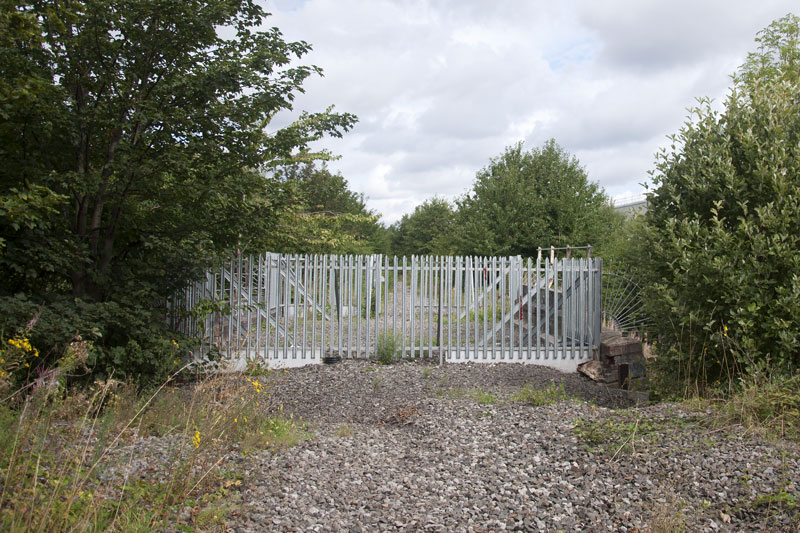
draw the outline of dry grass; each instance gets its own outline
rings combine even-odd
[[[25,396],[19,395],[0,406],[0,529],[7,531],[110,531],[152,530],[167,526],[190,529],[223,527],[225,517],[236,505],[235,493],[242,482],[223,469],[223,458],[234,449],[246,453],[292,445],[309,436],[302,424],[272,408],[266,386],[256,377],[238,376],[208,377],[190,385],[175,386],[168,382],[150,392],[140,393],[134,387],[110,380],[67,394],[39,389]],[[137,449],[154,439],[166,450],[166,460],[144,473],[131,471],[125,461],[131,461]],[[192,513],[180,511],[191,507]]]

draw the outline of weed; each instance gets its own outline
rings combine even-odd
[[[531,385],[521,388],[512,398],[513,401],[527,403],[534,406],[543,406],[571,399],[565,392],[563,382],[557,382],[553,381],[549,386],[544,389],[538,389]]]
[[[717,402],[712,421],[714,425],[721,427],[737,424],[744,426],[747,430],[759,433],[766,437],[783,438],[800,442],[800,373],[791,377],[762,375],[751,373],[740,382],[739,390],[723,401]]]
[[[378,337],[376,349],[376,358],[378,362],[383,365],[388,365],[392,364],[398,360],[398,354],[401,345],[400,338],[385,332]]]
[[[481,405],[488,405],[497,403],[497,398],[490,392],[486,392],[480,389],[472,389],[457,387],[448,389],[443,387],[439,387],[433,390],[438,398],[446,397],[451,400],[470,399]]]
[[[766,506],[770,507],[781,506],[791,511],[797,509],[799,504],[797,495],[788,492],[784,489],[770,493],[758,495],[752,502],[752,507],[759,507]]]
[[[258,358],[260,359],[252,359],[247,361],[247,365],[246,367],[245,374],[252,377],[259,377],[268,375],[270,372],[268,361]]]
[[[353,432],[353,428],[347,424],[343,424],[336,428],[336,436],[343,438],[352,436]]]
[[[261,419],[252,427],[246,427],[247,420],[243,420],[238,427],[239,433],[239,440],[241,447],[244,451],[263,449],[275,449],[291,447],[311,437],[310,433],[306,430],[305,424],[296,422],[291,414],[285,418],[281,408],[280,415]]]
[[[494,395],[490,393],[479,390],[474,392],[475,401],[479,404],[483,405],[487,405],[496,403],[496,399]]]
[[[380,390],[383,384],[383,382],[382,378],[378,377],[377,377],[373,379],[373,384],[372,382],[373,387],[373,391],[377,392],[378,391]]]
[[[422,377],[425,379],[426,379],[430,376],[432,372],[431,368],[427,367],[423,369],[422,373]]]
[[[687,531],[686,516],[683,510],[685,506],[685,502],[675,499],[671,499],[663,503],[656,504],[651,514],[650,525],[650,530],[654,533],[682,533]]]
[[[612,454],[612,460],[622,453],[631,453],[646,449],[655,441],[669,439],[670,435],[687,425],[697,423],[692,419],[671,417],[662,419],[650,419],[623,412],[619,417],[611,417],[592,420],[578,420],[573,429],[576,436],[587,445],[591,451],[595,451]]]

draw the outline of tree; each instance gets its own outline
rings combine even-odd
[[[413,213],[404,215],[393,227],[393,237],[392,247],[395,254],[400,256],[423,255],[447,255],[452,253],[451,233],[455,215],[453,208],[449,202],[441,198],[433,197],[416,206]]]
[[[279,110],[288,110],[307,76],[321,73],[318,68],[291,64],[311,49],[306,42],[286,42],[277,28],[259,31],[267,16],[254,0],[209,0],[193,2],[178,0],[35,0],[29,3],[4,0],[0,6],[0,206],[5,247],[0,258],[0,292],[6,298],[22,294],[30,305],[52,306],[58,298],[115,309],[97,339],[98,347],[120,346],[153,333],[156,304],[217,259],[262,243],[258,240],[243,242],[243,236],[269,234],[292,201],[291,192],[264,171],[284,164],[324,134],[340,135],[356,122],[352,114],[304,113],[289,127],[269,130],[270,121]],[[119,308],[136,314],[142,331],[132,333]],[[19,317],[6,317],[0,327],[7,331]]]
[[[522,142],[507,148],[503,154],[478,173],[472,191],[459,200],[454,235],[454,244],[458,253],[480,255],[512,255],[535,256],[539,247],[600,244],[615,219],[608,199],[596,183],[589,182],[586,173],[574,156],[570,156],[551,139],[541,148],[524,151]]]
[[[733,85],[721,113],[714,111],[709,100],[701,100],[684,127],[673,138],[671,147],[658,155],[646,218],[651,280],[650,313],[659,322],[659,358],[684,387],[701,392],[718,382],[731,383],[732,378],[765,364],[791,372],[800,366],[800,161],[800,18],[790,15],[771,24],[756,37],[759,47],[733,77]]]
[[[312,161],[299,164],[283,166],[275,176],[288,187],[296,191],[297,202],[295,212],[280,221],[282,242],[273,244],[269,249],[276,251],[314,253],[341,253],[345,254],[388,253],[388,242],[387,231],[378,221],[379,215],[368,209],[363,195],[350,190],[347,180],[340,174],[332,174],[324,163],[318,168]]]

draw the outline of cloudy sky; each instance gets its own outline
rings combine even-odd
[[[511,144],[523,140],[527,148],[539,147],[550,137],[581,161],[592,181],[598,182],[613,199],[640,193],[654,162],[654,153],[667,143],[666,135],[677,132],[698,96],[724,100],[732,74],[753,48],[756,32],[789,12],[800,13],[796,0],[587,0],[583,1],[491,0],[264,0],[271,25],[279,27],[287,40],[306,40],[315,48],[302,62],[322,67],[325,77],[309,79],[294,109],[320,112],[330,105],[359,116],[359,124],[342,139],[327,140],[322,145],[342,157],[329,166],[342,174],[355,192],[364,193],[368,204],[388,225],[434,194],[452,200],[470,189],[476,173]],[[279,116],[275,125],[291,118]]]

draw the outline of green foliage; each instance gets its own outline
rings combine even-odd
[[[452,253],[453,247],[451,236],[455,215],[452,205],[444,199],[433,197],[415,208],[413,213],[404,215],[401,220],[393,225],[392,245],[393,253],[399,256],[424,255],[448,255]]]
[[[312,161],[283,166],[274,174],[285,186],[296,191],[298,201],[296,210],[280,220],[279,234],[283,242],[276,243],[270,247],[270,251],[283,252],[356,254],[389,253],[388,231],[378,221],[378,215],[367,209],[363,194],[358,194],[350,190],[346,179],[339,174],[332,174],[323,163],[318,169]]]
[[[459,201],[453,236],[456,253],[466,255],[517,255],[535,257],[539,247],[593,244],[598,246],[618,220],[607,198],[596,183],[590,183],[586,173],[575,157],[571,157],[551,139],[542,147],[525,152],[521,143],[507,148],[501,156],[492,160],[488,166],[478,173],[472,191]]]
[[[611,265],[617,271],[625,271],[636,279],[641,279],[644,274],[643,270],[645,266],[643,259],[650,253],[646,246],[644,217],[641,213],[628,217],[616,212],[612,215],[616,218],[611,230],[600,247],[592,253],[604,258],[604,270]]]
[[[649,313],[657,321],[659,363],[668,366],[686,392],[703,392],[718,383],[727,383],[765,359],[783,371],[793,371],[800,366],[800,199],[800,63],[800,19],[791,14],[758,33],[759,48],[734,77],[734,83],[721,114],[713,110],[710,102],[702,99],[687,123],[675,137],[671,149],[658,155],[646,219],[650,274]]]
[[[313,66],[293,65],[311,49],[306,42],[286,42],[277,28],[264,29],[267,15],[254,0],[209,0],[196,4],[177,0],[104,2],[85,0],[68,3],[46,0],[39,2],[2,2],[0,11],[0,199],[0,296],[18,310],[27,305],[33,312],[3,316],[2,331],[17,331],[40,309],[43,317],[31,333],[42,353],[53,356],[77,334],[95,341],[89,364],[95,372],[164,375],[161,362],[172,339],[163,330],[162,301],[213,263],[238,251],[246,253],[286,247],[292,236],[281,234],[282,222],[301,211],[300,192],[269,172],[289,163],[328,156],[307,151],[309,144],[328,134],[338,136],[355,124],[355,116],[328,111],[300,114],[296,121],[281,129],[266,129],[277,112],[290,109],[306,78],[322,71]]]

